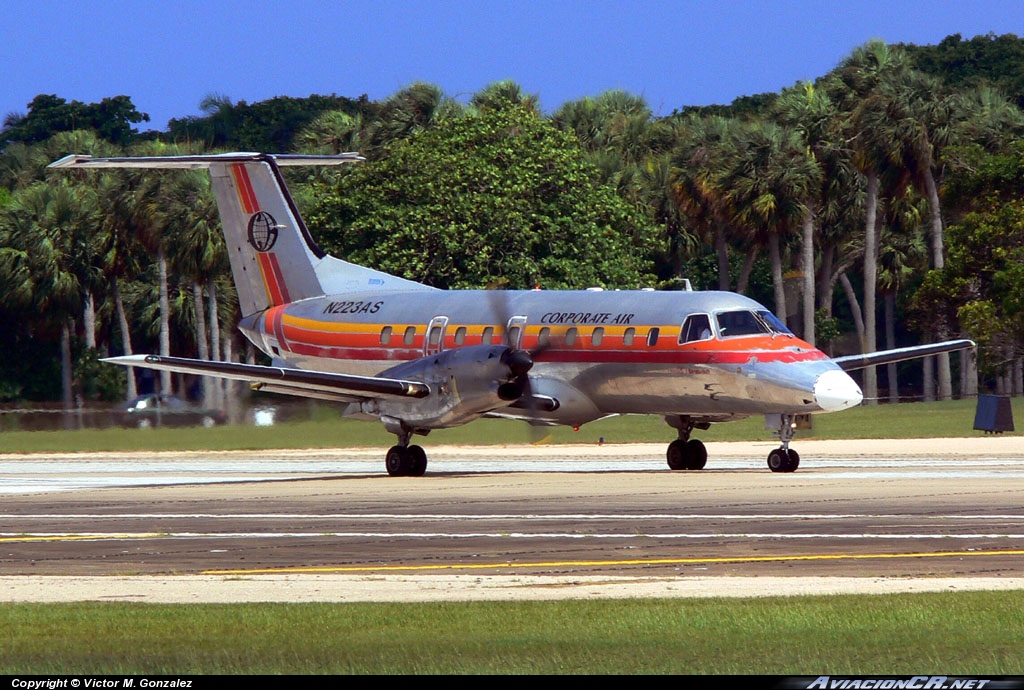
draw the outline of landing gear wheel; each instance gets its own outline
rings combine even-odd
[[[687,457],[686,469],[695,470],[700,470],[705,467],[707,460],[707,450],[703,442],[697,439],[690,439],[686,445],[686,459]]]
[[[705,446],[700,440],[694,439],[687,440],[678,439],[669,444],[667,455],[668,466],[673,470],[699,470],[705,467],[707,460],[707,451]]]
[[[790,464],[788,472],[792,472],[796,471],[799,466],[800,458],[798,453],[794,450],[791,449],[788,451],[790,459]]]
[[[673,470],[681,470],[686,469],[686,442],[680,439],[677,439],[669,444],[667,452],[667,458],[668,466]]]
[[[417,445],[411,445],[406,448],[406,452],[409,462],[408,475],[418,477],[424,475],[427,465],[427,457],[423,448]]]
[[[779,448],[772,451],[769,455],[767,461],[769,469],[773,472],[781,472],[786,473],[795,471],[799,465],[799,455],[794,451],[783,448]]]
[[[397,445],[389,449],[386,456],[386,470],[390,476],[407,476],[410,472],[410,456],[405,447]]]

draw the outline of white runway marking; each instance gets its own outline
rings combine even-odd
[[[46,519],[69,520],[154,519],[192,519],[215,520],[221,519],[282,520],[348,520],[381,519],[401,521],[492,520],[556,521],[573,520],[645,521],[656,520],[744,520],[773,521],[839,519],[902,519],[947,521],[970,520],[1024,520],[1024,514],[932,515],[900,514],[826,514],[822,513],[768,514],[695,514],[590,514],[568,513],[533,514],[489,514],[351,513],[340,514],[332,513],[249,513],[227,514],[188,513],[57,513],[4,515],[0,512],[0,520],[35,520]]]
[[[194,457],[157,459],[77,457],[73,454],[42,459],[31,456],[4,456],[0,461],[0,495],[120,487],[274,481],[354,476],[385,476],[382,452],[363,450],[339,457],[290,457],[270,452],[241,459],[198,454]],[[469,458],[459,454],[448,456],[440,452],[432,456],[427,475],[490,473],[528,472],[551,473],[657,472],[673,478],[698,480],[701,474],[728,472],[768,472],[765,461],[759,457],[743,458],[730,457],[712,458],[702,473],[669,471],[661,454],[638,454],[631,448],[618,457],[599,456],[569,457],[558,455],[562,450],[552,446],[552,458],[520,458],[507,448],[494,451],[492,459],[478,459],[489,452],[484,448]],[[979,457],[952,459],[909,457],[879,458],[851,458],[803,457],[799,471],[786,477],[790,481],[813,481],[821,478],[820,470],[829,470],[828,478],[842,481],[875,479],[906,480],[933,478],[964,480],[991,479],[1024,479],[1024,459],[1013,457]]]
[[[603,533],[597,534],[573,532],[440,532],[302,532],[162,532],[156,533],[103,533],[99,532],[77,533],[0,533],[0,542],[59,541],[65,540],[86,541],[172,540],[179,539],[313,539],[336,538],[377,539],[465,539],[476,538],[499,539],[595,539],[600,540],[619,539],[623,540],[664,539],[674,540],[726,538],[788,540],[826,539],[858,540],[936,540],[945,539],[964,540],[968,539],[1015,540],[1024,539],[1024,534],[879,533],[875,534],[788,533],[712,532],[690,533]]]

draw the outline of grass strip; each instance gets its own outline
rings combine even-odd
[[[378,424],[341,418],[340,408],[318,407],[307,421],[288,422],[266,427],[238,425],[210,428],[122,429],[118,428],[28,432],[9,429],[2,432],[2,453],[62,452],[232,450],[358,447],[389,447],[396,440]],[[812,416],[812,428],[799,430],[796,443],[803,438],[831,439],[964,437],[984,434],[973,430],[976,401],[962,400],[941,402],[862,406],[844,412]],[[675,438],[675,432],[658,416],[620,416],[594,422],[575,431],[567,427],[533,429],[523,422],[483,419],[458,428],[433,431],[428,437],[416,437],[416,442],[427,446],[441,444],[519,444],[532,442],[597,444],[601,439],[609,443],[668,442]],[[772,433],[764,428],[764,418],[760,416],[713,426],[707,431],[697,430],[694,436],[705,441],[733,441],[772,440]],[[1015,418],[1024,415],[1024,397],[1012,399]]]
[[[929,673],[968,675],[1024,675],[1024,618],[1024,591],[719,599],[658,599],[531,602],[161,605],[131,603],[5,604],[0,609],[4,632],[0,639],[0,674],[773,674],[796,675],[841,674],[906,675]]]

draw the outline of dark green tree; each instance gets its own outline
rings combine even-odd
[[[350,168],[335,188],[316,189],[314,206],[305,216],[325,249],[338,256],[442,288],[478,287],[496,283],[512,288],[638,287],[649,284],[651,228],[608,187],[598,183],[596,170],[585,162],[573,136],[557,130],[528,107],[513,105],[481,111],[478,115],[447,119],[391,145],[382,159]]]
[[[5,117],[0,134],[0,150],[13,142],[30,144],[44,141],[59,132],[92,129],[103,139],[118,146],[126,146],[137,137],[138,131],[132,126],[149,120],[148,114],[139,112],[128,96],[122,95],[103,99],[98,103],[85,104],[78,101],[69,102],[55,95],[38,95],[28,105],[28,114],[12,114]]]

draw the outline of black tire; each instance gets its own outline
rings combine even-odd
[[[424,449],[417,445],[410,445],[406,450],[409,460],[409,464],[408,475],[419,477],[424,475],[428,463],[426,454]]]
[[[687,457],[686,447],[686,443],[679,438],[669,444],[667,452],[667,458],[668,466],[673,470],[680,470],[687,469],[686,461]]]
[[[800,460],[800,456],[795,450],[789,449],[789,464],[785,472],[792,472],[796,471],[799,466]]]
[[[776,448],[768,456],[767,462],[769,469],[773,472],[787,472],[790,464],[788,455],[783,448]]]
[[[409,472],[410,465],[409,458],[406,448],[396,445],[389,449],[386,456],[386,470],[390,476],[406,476]]]
[[[693,470],[702,470],[706,465],[708,456],[706,447],[699,439],[692,439],[687,442],[685,450],[686,465],[686,469]]]

